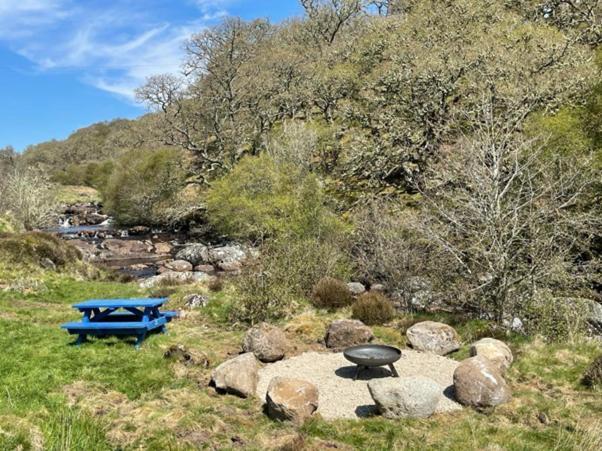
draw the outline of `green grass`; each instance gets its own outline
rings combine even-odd
[[[12,268],[10,274],[0,272],[0,282],[28,276],[38,284],[0,292],[0,449],[97,450],[122,449],[178,449],[220,448],[271,449],[287,441],[302,440],[310,450],[333,446],[373,450],[406,449],[425,449],[594,450],[601,444],[602,392],[585,389],[579,384],[583,371],[601,350],[595,343],[549,344],[513,336],[503,336],[514,351],[516,360],[507,377],[515,393],[512,402],[485,414],[468,409],[423,420],[385,420],[380,418],[328,422],[316,417],[300,428],[267,420],[257,400],[242,400],[232,396],[220,396],[207,386],[211,369],[191,368],[163,358],[164,349],[177,342],[206,353],[213,367],[239,351],[244,329],[227,324],[227,312],[234,302],[228,290],[215,294],[197,287],[176,287],[171,299],[172,306],[181,307],[183,295],[200,290],[210,295],[209,307],[170,324],[170,335],[152,335],[138,352],[130,340],[95,339],[80,348],[70,345],[74,340],[59,328],[60,323],[80,317],[70,304],[85,298],[138,296],[145,294],[134,284],[84,280],[81,276]],[[405,316],[388,326],[373,327],[378,340],[404,346],[403,332],[411,323],[425,319],[443,320],[454,325],[463,339],[463,347],[453,358],[461,359],[467,356],[470,341],[493,332],[489,324],[455,316]],[[326,323],[336,316],[347,316],[347,311],[335,314],[309,313],[288,323],[300,335],[296,344],[301,348],[315,343]],[[538,419],[542,413],[547,419],[546,425]]]

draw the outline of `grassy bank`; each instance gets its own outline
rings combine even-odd
[[[147,340],[140,351],[135,350],[130,340],[107,339],[95,340],[79,348],[70,345],[74,341],[58,327],[61,322],[79,318],[70,304],[83,298],[145,295],[135,284],[79,280],[73,276],[41,272],[38,285],[24,289],[0,291],[0,345],[3,351],[0,357],[0,448],[66,450],[239,448],[264,449],[281,447],[315,449],[326,447],[376,449],[598,449],[601,442],[602,392],[585,389],[580,384],[581,374],[601,349],[593,343],[584,342],[558,345],[509,337],[517,360],[507,376],[515,394],[513,401],[490,412],[464,411],[423,420],[392,421],[375,418],[358,421],[325,422],[317,417],[298,430],[290,425],[271,422],[262,414],[259,402],[218,395],[207,386],[212,368],[238,351],[244,330],[221,322],[223,305],[228,302],[228,291],[213,295],[209,309],[189,313],[171,325],[169,336],[156,335]],[[315,342],[331,317],[310,311],[283,325],[299,352],[318,346]],[[164,349],[176,343],[207,353],[211,368],[192,368],[163,358]],[[400,330],[420,318],[404,317],[395,326],[374,328],[378,338],[389,343],[404,345]],[[486,323],[456,319],[456,327],[466,342],[490,332]],[[464,358],[468,352],[465,345],[455,358]],[[179,287],[179,292],[191,291],[192,287]],[[173,304],[178,305],[176,292]]]

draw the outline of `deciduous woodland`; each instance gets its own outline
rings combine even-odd
[[[279,23],[230,17],[188,39],[180,75],[158,73],[137,89],[137,99],[149,108],[143,118],[95,124],[74,133],[67,139],[30,146],[20,155],[10,148],[0,150],[0,316],[4,354],[0,359],[0,443],[15,449],[122,449],[269,448],[277,436],[289,437],[280,449],[319,449],[324,446],[364,449],[430,448],[435,449],[598,449],[602,446],[600,348],[602,329],[602,2],[598,0],[300,0],[305,14]],[[269,422],[252,401],[217,397],[206,388],[212,368],[237,352],[246,329],[267,322],[282,328],[298,353],[316,348],[329,321],[353,317],[372,327],[378,342],[405,345],[407,328],[418,322],[433,319],[456,327],[462,346],[452,359],[468,358],[471,343],[486,336],[508,342],[516,360],[506,375],[514,400],[495,409],[468,410],[424,420],[363,419],[359,422],[313,418],[301,426]],[[188,247],[174,246],[172,260],[190,262],[190,274],[217,270],[219,275],[203,279],[158,277],[156,285],[134,282],[79,255],[68,242],[38,232],[54,226],[75,185],[94,194],[115,229],[178,230]],[[54,326],[70,313],[69,303],[92,296],[167,295],[174,306],[192,310],[174,324],[174,335],[158,337],[137,353],[116,341],[121,357],[96,340],[88,350],[67,348],[67,338]],[[201,366],[163,358],[163,348],[178,344],[207,355]],[[245,250],[244,262],[216,256],[223,245]],[[82,370],[81,352],[96,366]],[[189,307],[193,295],[202,297],[202,307]],[[52,361],[46,378],[39,375],[48,358]]]

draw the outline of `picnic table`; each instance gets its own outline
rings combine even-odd
[[[127,336],[137,336],[135,346],[139,348],[149,331],[159,330],[162,334],[166,332],[166,325],[173,318],[177,316],[177,312],[171,311],[160,311],[160,307],[166,302],[167,298],[141,298],[139,299],[95,299],[75,304],[72,306],[83,313],[82,321],[78,322],[69,322],[61,325],[61,329],[66,329],[71,335],[79,335],[76,344],[78,345],[86,341],[87,335],[100,336],[114,335]]]

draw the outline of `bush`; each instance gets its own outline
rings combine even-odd
[[[561,342],[575,338],[585,333],[587,325],[587,305],[582,299],[557,297],[549,290],[541,290],[514,314],[522,319],[525,324],[527,335],[540,335],[548,342]]]
[[[583,377],[582,382],[585,385],[593,388],[602,386],[602,354],[595,359],[587,369]]]
[[[1,258],[17,264],[26,263],[40,265],[46,259],[50,260],[59,267],[80,261],[81,257],[80,251],[72,245],[53,235],[37,232],[32,232],[20,234],[0,235],[0,254]]]
[[[140,149],[128,152],[118,160],[105,188],[101,191],[107,212],[113,216],[117,222],[126,225],[148,224],[153,225],[165,225],[175,220],[174,216],[179,202],[179,195],[186,184],[187,172],[182,159],[182,152],[176,149],[168,148],[156,150],[144,150]]]
[[[369,292],[361,295],[357,301],[353,305],[352,310],[353,312],[352,317],[359,320],[368,325],[380,325],[391,321],[395,316],[395,309],[391,301],[385,296],[379,293]]]
[[[334,309],[345,307],[351,305],[354,300],[353,296],[347,285],[343,282],[337,279],[330,277],[323,277],[313,288],[311,297],[313,305],[319,308]]]
[[[277,236],[320,237],[327,240],[329,235],[342,232],[345,228],[342,222],[326,208],[324,195],[316,176],[306,172],[294,165],[277,162],[267,154],[244,158],[223,178],[215,182],[207,193],[206,202],[209,221],[219,232],[234,238],[256,240]]]
[[[246,267],[242,275],[234,281],[238,293],[237,302],[231,312],[231,320],[246,323],[255,323],[263,321],[270,321],[288,317],[297,310],[318,280],[325,275],[336,277],[348,277],[351,272],[349,258],[341,249],[340,242],[325,242],[313,238],[290,240],[282,239],[264,244],[261,250],[259,259],[252,265]]]

